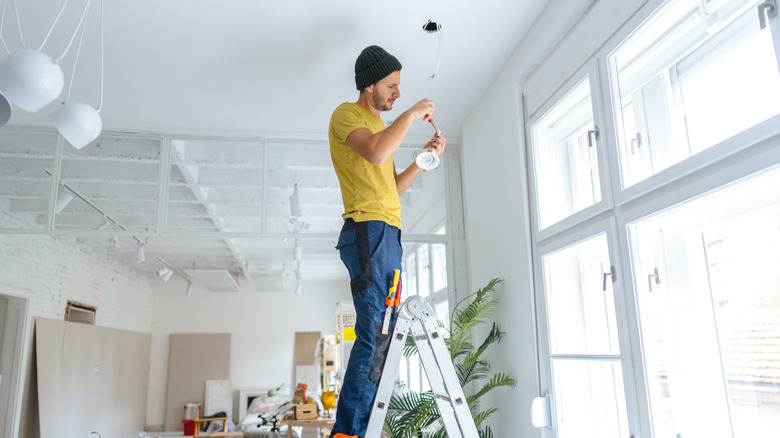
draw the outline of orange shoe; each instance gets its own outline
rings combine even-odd
[[[334,438],[358,438],[358,436],[356,435],[351,436],[340,433],[336,433],[333,437]]]

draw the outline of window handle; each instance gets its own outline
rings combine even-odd
[[[642,133],[637,132],[635,138],[631,138],[630,140],[631,148],[631,155],[635,154],[635,149],[637,149],[642,145],[641,134]]]
[[[603,273],[603,291],[606,292],[607,288],[607,277],[610,276],[613,283],[616,282],[616,273],[615,268],[614,266],[610,266],[610,272],[607,272]]]
[[[775,0],[765,0],[762,4],[758,5],[758,9],[760,25],[761,30],[765,29],[767,24],[767,18],[774,18],[777,14],[777,6]]]
[[[592,130],[587,131],[588,141],[588,147],[592,147],[598,139],[599,137],[599,131],[598,127],[594,127],[594,129]]]
[[[660,283],[659,273],[657,268],[654,268],[653,272],[652,274],[648,274],[648,284],[649,292],[653,292],[653,283],[657,284],[656,285]]]

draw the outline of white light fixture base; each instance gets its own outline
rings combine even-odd
[[[428,150],[424,150],[415,157],[415,161],[418,166],[424,171],[435,169],[439,164],[440,161],[438,156],[432,151]]]

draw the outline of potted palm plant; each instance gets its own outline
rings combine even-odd
[[[446,332],[444,337],[462,387],[474,382],[478,389],[474,394],[466,397],[481,438],[493,438],[493,433],[489,427],[481,424],[498,409],[494,407],[482,409],[479,401],[487,393],[496,388],[504,386],[515,387],[516,380],[501,372],[490,375],[490,365],[482,356],[488,347],[500,341],[505,334],[494,321],[486,337],[478,345],[473,342],[472,329],[481,324],[486,323],[498,304],[494,296],[495,287],[502,279],[494,278],[485,287],[460,300],[453,309],[451,319],[451,326],[448,331],[440,321],[439,324]],[[448,436],[440,420],[440,414],[432,392],[428,391],[421,393],[409,390],[403,390],[394,394],[390,402],[383,432],[390,438],[441,438]],[[409,357],[417,355],[417,350],[412,338],[408,337],[403,356]]]

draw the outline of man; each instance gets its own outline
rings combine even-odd
[[[330,121],[329,138],[332,161],[340,184],[345,211],[342,216],[345,220],[337,246],[351,279],[351,290],[356,313],[356,340],[351,351],[339,398],[331,438],[364,438],[382,368],[386,357],[394,322],[383,335],[382,328],[386,310],[385,299],[394,279],[394,270],[401,270],[402,250],[400,241],[401,213],[400,197],[417,177],[421,169],[414,163],[400,174],[396,171],[393,156],[414,120],[429,120],[434,112],[434,103],[426,98],[418,102],[402,114],[386,129],[380,117],[381,112],[391,110],[399,96],[401,62],[380,47],[371,45],[362,51],[355,63],[355,82],[360,94],[357,102],[342,103],[334,112]],[[438,133],[423,147],[441,155],[447,140]]]

